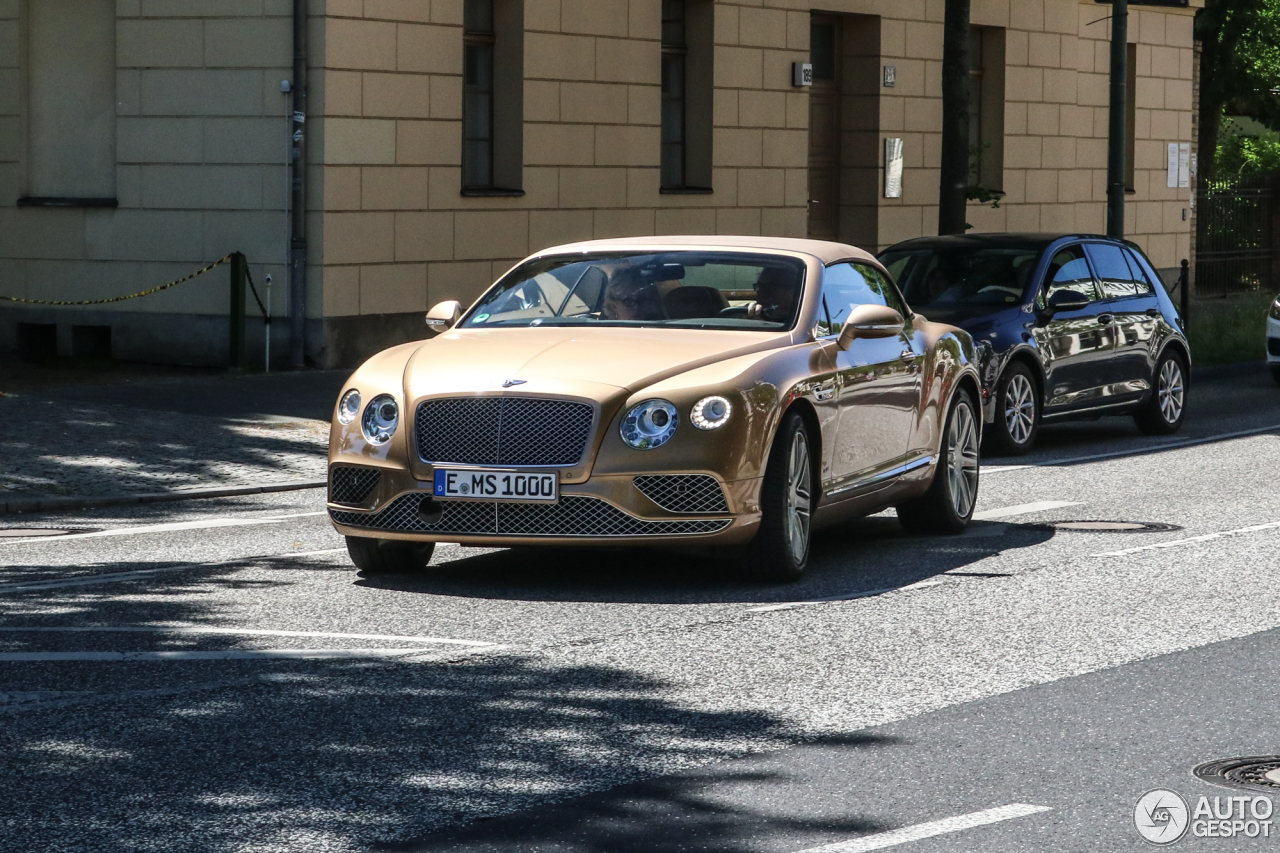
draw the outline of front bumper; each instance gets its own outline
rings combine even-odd
[[[546,544],[690,544],[738,544],[750,541],[759,526],[759,479],[725,483],[708,472],[598,476],[579,483],[562,484],[559,502],[552,504],[464,500],[436,501],[432,494],[432,482],[415,480],[403,469],[354,467],[340,463],[331,467],[329,514],[336,528],[342,535],[433,542],[444,541],[483,546]],[[669,491],[653,488],[653,479],[701,486],[704,490],[693,500],[672,501]],[[375,470],[378,481],[363,494],[348,485],[359,482],[364,489]],[[686,511],[671,511],[671,505]]]

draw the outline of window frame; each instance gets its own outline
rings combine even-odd
[[[1053,283],[1053,278],[1048,276],[1048,269],[1052,267],[1054,260],[1060,253],[1073,249],[1078,250],[1090,274],[1091,279],[1092,295],[1089,300],[1090,304],[1103,301],[1097,275],[1089,258],[1083,242],[1074,242],[1055,249],[1047,259],[1046,276],[1039,289],[1036,298],[1036,306],[1042,309],[1047,307],[1049,289]]]

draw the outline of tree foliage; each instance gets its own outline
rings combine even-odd
[[[1206,0],[1206,6],[1198,12],[1195,23],[1196,36],[1202,43],[1200,74],[1200,134],[1197,147],[1200,152],[1218,152],[1219,133],[1224,107],[1235,113],[1253,116],[1274,129],[1280,129],[1280,98],[1273,92],[1280,87],[1280,0]],[[1206,183],[1215,177],[1215,158],[1201,156],[1199,178]]]

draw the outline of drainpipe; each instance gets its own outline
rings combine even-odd
[[[308,0],[293,0],[293,40],[294,56],[292,85],[293,103],[292,132],[292,178],[291,197],[292,219],[290,250],[290,368],[299,369],[305,367],[306,273],[307,240],[306,219],[306,181],[307,167],[306,124],[308,81],[307,77],[308,31]]]
[[[1107,233],[1110,237],[1123,238],[1125,233],[1125,192],[1127,117],[1126,98],[1133,95],[1127,92],[1127,28],[1128,0],[1113,0],[1110,82],[1110,108],[1109,123]]]

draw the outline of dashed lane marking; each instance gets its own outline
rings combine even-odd
[[[224,528],[274,524],[281,524],[293,519],[326,515],[325,511],[255,517],[237,518],[220,518],[109,529],[85,533],[71,534],[55,537],[19,538],[0,540],[0,547],[34,542],[47,543],[92,538],[113,537],[156,533]]]
[[[1061,508],[1081,505],[1081,502],[1057,501],[1042,501],[1016,505],[973,513],[972,519],[980,521],[1028,514]]]
[[[404,642],[431,644],[448,644],[477,647],[487,647],[495,644],[487,642],[435,637],[418,636],[340,633],[280,630],[240,629],[191,626],[110,626],[103,627],[83,626],[35,626],[31,627],[5,626],[0,628],[0,632],[11,633],[150,633],[210,635],[294,637]]]
[[[1004,806],[919,824],[895,830],[866,836],[804,850],[798,853],[863,853],[867,851],[879,850],[915,841],[1001,822],[1051,810],[1044,806],[1015,803]]]
[[[908,585],[849,593],[839,595],[796,602],[789,602],[747,609],[745,613],[762,613],[786,610],[828,602],[851,600],[882,595],[887,593],[909,591],[941,585],[944,581],[938,580],[926,580]]]
[[[1041,467],[1050,467],[1133,456],[1145,455],[1151,453],[1194,446],[1236,438],[1245,437],[1280,431],[1280,424],[1192,439],[1148,445],[1144,447],[1083,456],[1049,460],[1025,464],[986,466],[981,467],[981,474],[992,474],[1009,472]]]
[[[1186,538],[1166,541],[1114,551],[1104,552],[1091,555],[1093,557],[1114,557],[1178,547],[1193,543],[1205,542],[1252,533],[1280,529],[1280,522],[1272,522]]]
[[[241,558],[222,561],[181,564],[158,568],[106,573],[88,576],[65,579],[24,583],[0,583],[0,595],[39,590],[66,588],[132,580],[167,572],[249,565],[261,561],[299,558],[333,554],[346,553],[345,548],[318,551],[289,553]]]

